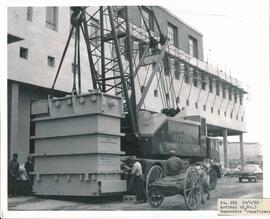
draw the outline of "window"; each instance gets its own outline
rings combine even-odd
[[[219,96],[220,92],[220,85],[219,81],[216,80],[216,95]]]
[[[188,65],[185,64],[185,70],[184,75],[185,83],[189,84],[190,82],[189,69]]]
[[[194,87],[198,87],[198,74],[197,70],[193,69],[193,85]]]
[[[206,105],[203,105],[203,110],[206,111]]]
[[[33,13],[33,7],[27,7],[26,19],[29,21],[32,21]]]
[[[28,49],[23,47],[20,47],[20,58],[28,59]]]
[[[180,102],[180,98],[178,96],[176,99],[176,103],[179,104]]]
[[[124,7],[120,9],[119,9],[117,13],[117,16],[123,18],[125,18],[126,14],[125,16],[125,11]]]
[[[169,99],[169,94],[167,92],[166,95],[165,94],[166,97],[167,102]]]
[[[73,11],[71,7],[70,8],[70,21],[72,18]],[[71,37],[74,38],[75,36],[75,29],[74,27],[73,32]],[[69,22],[70,24],[70,31],[72,27],[72,26],[71,22]]]
[[[189,35],[188,46],[188,51],[189,55],[193,56],[194,57],[198,58],[198,44],[196,39],[190,36]]]
[[[201,76],[201,89],[204,90],[206,89],[206,79],[205,74],[202,73]]]
[[[232,100],[232,91],[230,87],[228,91],[229,93],[229,100]]]
[[[141,59],[147,47],[147,44],[140,42],[139,45],[139,59]]]
[[[158,91],[156,90],[154,90],[154,97],[158,97]]]
[[[171,75],[175,75],[176,69],[176,61],[173,57],[172,59],[166,52],[164,59],[164,71],[165,75],[170,75],[171,72]]]
[[[178,46],[178,41],[177,37],[178,39],[177,32],[177,27],[176,27],[173,25],[169,23],[168,22],[167,31],[167,36],[169,40],[170,43],[176,47]]]
[[[226,85],[224,83],[222,86],[222,95],[225,100],[226,97]]]
[[[244,104],[243,103],[243,94],[241,93],[239,97],[240,105]]]
[[[234,94],[234,99],[235,103],[237,103],[238,97],[236,90]]]
[[[48,66],[53,67],[55,67],[55,58],[51,56],[48,56],[47,61]]]
[[[187,98],[186,102],[186,106],[189,106],[189,100]]]
[[[52,30],[53,30],[57,31],[57,27],[58,13],[58,8],[56,7],[46,7],[46,27]]]
[[[196,101],[195,106],[195,108],[198,109],[198,103]]]
[[[211,77],[209,77],[209,92],[212,93],[213,91],[213,78]]]
[[[164,59],[164,73],[165,75],[169,75],[170,69],[170,59],[168,54],[166,53],[165,52]]]
[[[146,22],[147,26],[148,27],[150,31],[154,31],[154,20],[153,16],[152,11],[148,10],[147,8],[143,7],[142,10],[142,15],[143,17],[141,17],[141,27],[146,30],[147,29],[145,25]],[[143,20],[144,17],[144,21]],[[143,22],[145,21],[145,23]]]
[[[233,116],[233,112],[230,113],[230,117],[232,120]]]
[[[171,58],[169,60],[169,64],[170,68],[171,76],[175,75],[176,68],[175,64],[176,65],[175,59]]]
[[[226,110],[224,113],[225,118],[227,114],[226,115]]]
[[[213,107],[211,107],[211,113],[213,113],[214,109],[213,111]]]
[[[218,115],[220,115],[220,110],[218,110]]]
[[[175,79],[180,80],[181,66],[182,65],[179,60],[175,60]]]

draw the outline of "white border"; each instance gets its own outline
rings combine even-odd
[[[101,0],[76,0],[67,0],[63,1],[43,0],[36,1],[30,0],[21,1],[9,0],[0,1],[0,13],[1,17],[0,22],[0,47],[2,51],[0,58],[1,80],[0,79],[1,90],[0,94],[1,106],[1,146],[0,150],[1,158],[1,181],[0,218],[54,218],[58,217],[73,218],[120,218],[127,217],[131,218],[140,217],[144,217],[150,219],[159,217],[170,218],[170,219],[184,217],[188,216],[212,218],[217,217],[217,211],[28,211],[30,212],[22,211],[8,211],[7,208],[7,150],[7,92],[7,34],[7,7],[18,6],[52,6],[56,5],[59,6],[82,5],[126,5],[157,5],[180,4],[180,1],[164,0],[150,0],[146,1],[138,0],[134,1],[114,0],[107,1]],[[270,196],[269,188],[270,176],[269,172],[270,163],[270,159],[265,159],[270,157],[270,141],[269,144],[264,146],[264,165],[268,171],[267,172],[264,182],[264,196],[266,193],[269,198]],[[270,124],[269,117],[266,123]],[[248,218],[253,218],[249,216]]]

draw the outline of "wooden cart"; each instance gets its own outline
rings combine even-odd
[[[203,193],[202,192],[202,182],[199,168],[196,166],[189,166],[184,173],[174,176],[164,176],[164,172],[162,168],[158,165],[154,165],[150,170],[147,176],[146,181],[146,192],[149,204],[153,207],[156,208],[160,206],[166,196],[172,196],[178,194],[182,195],[184,198],[186,206],[189,210],[193,210],[199,207],[201,202]]]

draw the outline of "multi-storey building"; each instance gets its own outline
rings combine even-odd
[[[143,44],[147,25],[154,34],[158,32],[158,28],[153,19],[157,19],[161,32],[168,37],[169,43],[162,66],[162,76],[154,78],[142,108],[155,112],[159,112],[165,107],[180,107],[182,116],[194,116],[199,115],[206,118],[209,136],[223,136],[225,164],[227,159],[226,144],[228,135],[240,135],[241,149],[243,153],[243,137],[242,133],[246,131],[244,111],[244,96],[246,92],[241,82],[234,78],[229,74],[204,61],[203,46],[203,37],[201,33],[162,7],[153,7],[153,10],[148,7],[142,7],[141,13],[136,6],[130,6],[130,13],[131,33],[141,39],[141,43],[134,45],[134,50],[138,50],[138,57],[143,54]],[[8,45],[8,119],[9,129],[8,133],[9,155],[16,151],[23,161],[27,154],[34,151],[30,143],[30,105],[33,100],[47,98],[57,70],[70,29],[70,19],[71,11],[69,7],[13,7],[8,9],[8,34],[22,39],[23,40]],[[61,95],[71,91],[72,86],[74,66],[73,59],[74,38],[73,37],[61,70],[56,86],[57,94]],[[81,51],[81,56],[82,91],[87,92],[92,86],[86,48],[83,44]],[[139,97],[144,88],[144,79],[136,79],[136,96]],[[167,87],[164,95],[158,90],[160,79]],[[140,71],[141,75],[146,75],[149,69],[143,67]],[[119,17],[122,12],[119,8]],[[143,21],[141,14],[145,17]]]

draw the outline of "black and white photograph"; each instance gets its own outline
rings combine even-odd
[[[5,49],[1,52],[5,57],[1,62],[4,73],[1,84],[1,215],[5,218],[24,218],[39,217],[38,211],[46,218],[46,212],[64,213],[72,211],[76,215],[81,212],[93,217],[96,212],[105,211],[104,217],[110,217],[110,211],[117,218],[117,211],[127,215],[132,212],[152,214],[158,216],[157,212],[179,215],[183,213],[198,215],[217,215],[218,199],[257,199],[270,198],[270,193],[267,188],[270,181],[269,166],[269,96],[269,1],[241,0],[213,1],[182,0],[178,1],[139,1],[135,2],[77,1],[68,1],[64,4],[50,1],[39,5],[30,1],[17,6],[14,0],[0,7],[7,14],[3,34]]]

